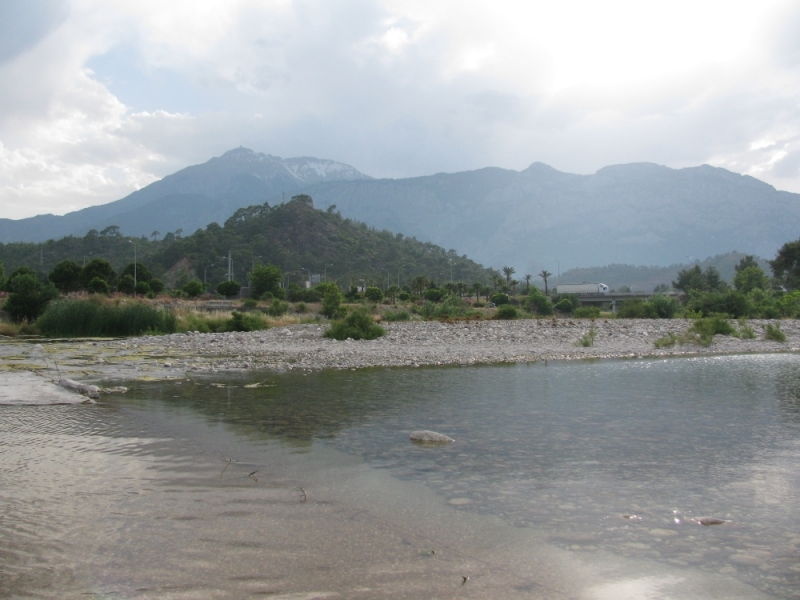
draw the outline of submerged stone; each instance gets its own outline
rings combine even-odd
[[[410,438],[412,441],[426,443],[439,443],[441,444],[453,442],[454,439],[446,435],[428,430],[417,430],[410,433]]]

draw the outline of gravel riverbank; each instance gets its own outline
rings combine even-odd
[[[21,342],[0,344],[0,370],[51,370],[56,362],[62,374],[90,381],[152,377],[180,377],[187,373],[265,369],[279,371],[294,369],[344,369],[436,365],[463,365],[561,360],[800,351],[800,321],[788,320],[778,322],[788,339],[782,343],[764,340],[762,328],[768,321],[750,321],[757,335],[754,340],[717,336],[709,348],[691,344],[662,349],[655,349],[654,341],[670,332],[681,335],[691,324],[685,320],[542,320],[456,322],[405,322],[384,324],[388,335],[373,341],[336,341],[323,338],[324,324],[291,325],[258,332],[205,334],[193,333],[110,340],[68,340],[37,345]],[[582,347],[578,341],[594,325],[596,333],[593,347]]]

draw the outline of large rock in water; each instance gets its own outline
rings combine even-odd
[[[411,432],[410,439],[415,442],[432,443],[449,443],[454,441],[454,439],[446,435],[427,430],[419,430]]]

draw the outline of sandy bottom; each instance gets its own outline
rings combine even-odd
[[[18,372],[4,373],[0,374],[0,405],[40,405],[63,404],[78,404],[88,401],[87,397],[69,391],[56,385],[52,377],[48,374],[38,374],[26,371],[16,371]]]

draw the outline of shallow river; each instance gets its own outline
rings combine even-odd
[[[130,383],[127,395],[106,397],[98,405],[0,407],[0,597],[218,598],[256,596],[301,598],[344,597],[730,598],[800,597],[800,355],[765,355],[455,368],[269,373]],[[453,436],[455,443],[442,447],[417,446],[407,440],[413,429],[430,429]],[[705,516],[726,521],[705,527],[696,521]]]

